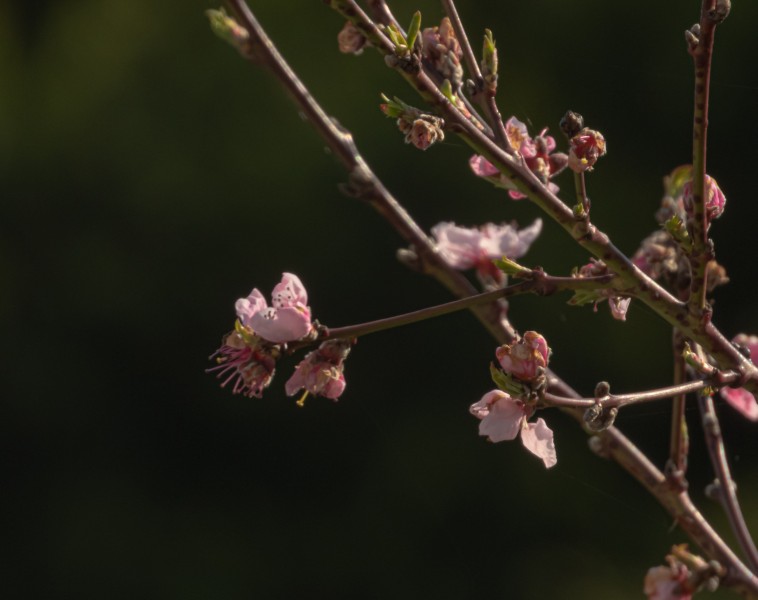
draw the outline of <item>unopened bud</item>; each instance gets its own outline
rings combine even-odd
[[[216,10],[212,9],[206,10],[206,15],[209,19],[212,31],[219,37],[234,47],[241,53],[247,56],[251,52],[248,44],[249,36],[248,31],[227,14],[223,8]]]
[[[419,118],[414,120],[406,134],[405,142],[413,144],[418,149],[425,150],[436,142],[444,140],[444,122],[441,118],[430,115],[423,115]]]
[[[362,53],[364,47],[367,43],[367,39],[364,35],[351,21],[347,21],[337,36],[339,51],[346,54],[351,54],[358,55]]]
[[[560,128],[566,136],[566,137],[570,139],[577,135],[584,126],[584,120],[581,114],[568,110],[559,123]]]

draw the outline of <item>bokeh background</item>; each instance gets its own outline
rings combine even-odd
[[[208,357],[234,322],[233,302],[256,286],[268,293],[284,271],[294,271],[306,282],[314,315],[329,326],[348,325],[449,300],[441,286],[399,265],[393,255],[402,242],[368,206],[337,193],[345,175],[270,76],[244,62],[208,30],[204,2],[150,2],[146,0],[16,0],[0,3],[0,338],[2,346],[2,594],[8,598],[294,599],[299,598],[640,598],[643,574],[685,537],[637,483],[587,450],[585,436],[561,413],[545,415],[556,434],[559,464],[549,472],[517,443],[492,445],[480,438],[467,407],[491,387],[487,370],[495,346],[470,315],[462,314],[361,339],[347,363],[348,389],[338,404],[313,398],[300,410],[282,389],[294,361],[283,364],[263,400],[232,396],[204,372]],[[698,18],[697,0],[656,3],[536,0],[534,2],[461,2],[460,10],[473,36],[492,27],[501,53],[501,109],[529,123],[532,131],[556,124],[566,109],[576,110],[607,136],[609,153],[589,179],[594,219],[628,253],[652,230],[664,173],[690,160],[692,73],[681,33]],[[326,109],[351,130],[370,164],[425,228],[447,219],[466,225],[515,219],[524,226],[539,215],[528,202],[515,203],[468,172],[469,150],[453,136],[424,153],[403,144],[400,133],[377,109],[380,91],[416,103],[412,91],[370,50],[360,57],[339,55],[335,45],[342,20],[321,2],[259,0],[252,6],[285,55]],[[727,211],[712,232],[734,284],[716,293],[716,322],[728,334],[758,330],[754,282],[758,57],[755,42],[758,2],[735,2],[733,14],[718,32],[713,80],[709,167],[728,197]],[[651,311],[634,302],[625,325],[612,320],[606,309],[571,308],[564,297],[515,299],[510,313],[521,330],[538,329],[552,342],[554,368],[586,395],[603,378],[620,393],[665,384],[670,376],[669,330]],[[758,531],[757,430],[719,402],[729,453],[753,531]],[[660,403],[623,411],[617,424],[661,466],[667,453],[668,405]],[[548,224],[526,260],[561,274],[587,259],[556,226]],[[695,412],[691,411],[693,494],[721,530],[727,531],[718,507],[703,500],[702,489],[710,478]],[[436,1],[398,2],[401,21],[421,7],[426,26],[442,17]],[[557,182],[570,191],[570,175]]]

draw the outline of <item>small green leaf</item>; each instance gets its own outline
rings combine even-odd
[[[518,264],[505,256],[492,262],[502,271],[507,275],[515,275],[513,276],[523,275],[531,271],[531,270]]]
[[[599,291],[595,290],[576,290],[573,296],[568,300],[567,304],[574,306],[580,306],[596,302],[602,299],[603,297]]]
[[[452,88],[451,82],[447,79],[445,79],[440,86],[440,90],[442,93],[452,104],[457,106],[457,98]]]
[[[420,11],[416,11],[413,16],[410,25],[408,29],[407,38],[407,44],[408,48],[412,51],[417,37],[420,29],[421,21],[421,15]]]

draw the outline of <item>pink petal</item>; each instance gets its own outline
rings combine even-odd
[[[254,314],[250,319],[250,325],[257,335],[273,343],[280,343],[297,340],[306,336],[311,330],[310,310],[306,308],[285,307],[277,309],[272,308]]]
[[[608,301],[613,318],[622,321],[626,321],[626,314],[632,298],[610,297]]]
[[[479,434],[487,437],[493,442],[512,440],[517,436],[524,418],[524,408],[522,403],[512,398],[500,390],[493,390],[487,394],[477,403],[470,408],[471,413],[482,419],[479,428]],[[487,406],[489,410],[482,410],[483,404]]]
[[[748,419],[752,421],[758,421],[758,404],[753,394],[743,388],[732,388],[726,387],[721,389],[721,397],[735,409]]]
[[[295,371],[285,384],[285,391],[288,396],[293,396],[301,389],[305,387],[305,380],[306,370],[309,366],[306,358],[297,366]]]
[[[543,460],[546,468],[553,467],[557,462],[557,457],[553,437],[553,432],[547,426],[543,419],[539,418],[535,423],[526,423],[521,432],[521,439],[524,446],[531,452]]]
[[[307,293],[301,281],[296,275],[289,273],[283,273],[281,282],[274,287],[272,294],[272,305],[277,308],[300,305],[304,307],[307,306]]]
[[[248,327],[252,316],[266,309],[267,305],[265,298],[257,288],[251,291],[247,298],[241,298],[236,301],[235,308],[237,315],[243,325]]]
[[[499,170],[483,156],[477,155],[473,155],[469,160],[469,164],[474,174],[480,177],[487,177],[496,176],[500,174]]]

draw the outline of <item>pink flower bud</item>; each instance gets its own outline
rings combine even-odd
[[[545,369],[549,360],[550,350],[544,337],[533,331],[527,331],[522,338],[512,344],[500,346],[496,351],[496,356],[503,370],[517,378],[527,382],[534,381]]]
[[[715,179],[707,175],[705,176],[706,190],[706,196],[705,207],[708,224],[712,220],[718,218],[723,212],[725,207],[726,199]],[[683,202],[685,210],[690,217],[693,213],[694,205],[694,200],[692,180],[688,180],[683,187]]]

